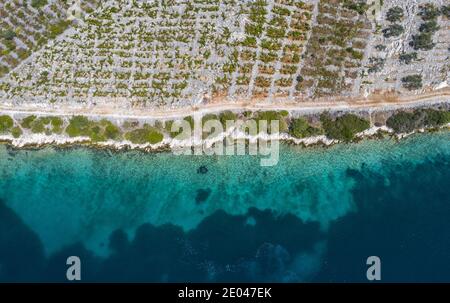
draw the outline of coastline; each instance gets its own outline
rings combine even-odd
[[[181,140],[166,138],[161,142],[156,144],[147,143],[145,144],[135,144],[127,140],[116,141],[110,140],[103,142],[94,142],[88,137],[78,137],[72,138],[68,136],[62,135],[28,134],[16,139],[11,135],[0,135],[0,144],[5,144],[16,149],[38,149],[50,146],[61,147],[73,147],[80,146],[97,149],[107,149],[115,151],[137,150],[150,153],[157,152],[172,151],[179,148],[203,146],[209,148],[214,144],[222,141],[226,138],[233,140],[247,140],[252,143],[258,142],[258,140],[269,141],[278,140],[284,143],[296,145],[301,145],[305,147],[312,147],[316,146],[329,147],[337,144],[348,143],[337,139],[331,139],[324,135],[314,136],[302,138],[296,138],[286,133],[272,134],[274,135],[260,134],[253,136],[247,135],[234,129],[223,132],[223,133],[211,139],[191,138]],[[355,143],[367,139],[377,139],[389,136],[396,140],[401,140],[417,133],[423,133],[436,131],[440,131],[445,129],[450,130],[450,123],[438,128],[421,128],[409,133],[404,133],[396,134],[393,129],[386,126],[373,126],[355,135],[355,139],[349,143]]]
[[[95,108],[81,107],[77,109],[67,107],[56,109],[42,109],[38,110],[34,107],[0,105],[0,115],[9,115],[17,121],[28,115],[33,115],[39,117],[57,117],[66,120],[78,115],[98,121],[106,119],[118,125],[125,122],[148,123],[153,124],[166,122],[191,116],[196,120],[208,115],[216,115],[229,111],[234,113],[242,114],[246,112],[285,111],[290,118],[317,116],[324,112],[334,115],[354,113],[370,119],[370,127],[361,132],[357,132],[351,142],[355,142],[367,138],[381,137],[387,134],[399,140],[417,132],[424,132],[429,129],[418,128],[408,133],[400,133],[387,126],[385,122],[376,122],[375,115],[388,115],[400,110],[412,110],[439,107],[450,108],[450,91],[448,87],[420,95],[392,96],[377,100],[375,96],[358,100],[354,99],[347,102],[337,99],[333,102],[326,102],[322,100],[315,102],[280,103],[276,104],[242,102],[238,103],[214,103],[193,107],[178,109],[168,109],[157,111],[150,111],[141,109]],[[80,145],[97,148],[106,148],[116,150],[122,150],[135,149],[149,152],[166,151],[174,150],[178,148],[202,146],[211,147],[214,143],[228,139],[237,140],[242,139],[252,143],[261,140],[277,140],[307,147],[316,145],[329,146],[344,142],[340,140],[329,138],[323,134],[308,136],[300,138],[293,136],[285,131],[275,135],[259,134],[252,137],[233,127],[224,131],[215,137],[206,139],[198,138],[194,135],[184,140],[180,140],[166,136],[158,143],[148,143],[140,144],[134,143],[124,138],[113,140],[95,141],[87,136],[80,136],[72,137],[63,133],[54,133],[50,134],[25,132],[18,137],[8,134],[0,135],[0,142],[5,143],[15,148],[38,148],[51,145],[58,146],[69,146]],[[437,128],[450,128],[450,123],[448,123]],[[433,130],[437,127],[428,127]]]

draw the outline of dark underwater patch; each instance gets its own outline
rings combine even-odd
[[[204,174],[208,173],[208,168],[205,166],[204,165],[200,166],[197,170],[197,173],[200,174]]]
[[[199,189],[197,190],[195,200],[197,204],[200,204],[206,201],[210,195],[211,193],[211,189],[207,188],[208,189]]]

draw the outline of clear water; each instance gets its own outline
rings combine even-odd
[[[83,281],[366,281],[366,258],[375,254],[382,259],[383,281],[450,281],[450,131],[412,136],[399,142],[392,140],[370,140],[355,144],[344,144],[326,148],[306,148],[282,145],[279,165],[272,167],[261,167],[256,156],[176,156],[169,153],[149,154],[136,151],[120,152],[101,151],[85,148],[26,150],[12,150],[3,144],[0,148],[0,281],[65,281],[66,257],[77,254],[83,261]],[[200,173],[200,167],[207,168],[207,173]]]

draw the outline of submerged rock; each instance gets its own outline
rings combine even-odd
[[[201,166],[197,169],[197,173],[202,174],[206,174],[208,171],[207,167],[203,165]]]
[[[199,204],[206,201],[211,193],[211,189],[207,188],[209,189],[201,189],[197,190],[197,194],[195,199],[197,204]]]

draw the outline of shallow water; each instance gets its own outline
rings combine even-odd
[[[86,281],[364,281],[366,276],[366,258],[374,254],[382,259],[384,281],[450,281],[450,168],[450,131],[443,132],[412,136],[398,142],[391,140],[368,140],[355,144],[342,144],[327,148],[306,148],[282,145],[279,164],[273,167],[261,167],[259,158],[251,156],[176,156],[169,153],[149,154],[136,151],[120,152],[100,151],[84,148],[58,149],[50,147],[36,151],[12,150],[4,145],[0,146],[0,236],[0,281],[64,281],[67,255],[82,255]],[[27,258],[29,264],[25,267],[23,258]]]

